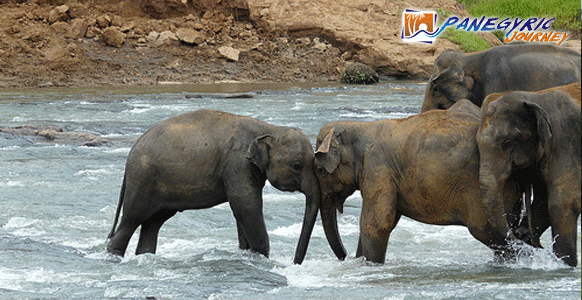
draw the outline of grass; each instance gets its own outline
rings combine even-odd
[[[447,39],[456,44],[458,44],[463,52],[472,52],[484,50],[489,49],[490,47],[489,43],[481,38],[477,35],[473,33],[462,30],[456,30],[449,27],[442,32],[442,37]]]
[[[486,16],[490,17],[509,18],[521,18],[540,17],[550,18],[555,17],[552,28],[556,30],[566,31],[572,33],[571,38],[580,38],[581,34],[581,8],[578,0],[465,0],[466,10],[474,17]],[[471,52],[483,50],[490,48],[489,44],[475,34],[464,30],[456,30],[452,28],[447,28],[444,32],[442,37],[447,39],[459,45],[464,52]],[[443,10],[436,10],[440,18],[446,19],[450,14]],[[504,32],[498,31],[493,33],[501,39],[503,38]]]

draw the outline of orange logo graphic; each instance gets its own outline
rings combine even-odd
[[[405,41],[420,42],[431,43],[436,39],[435,31],[437,31],[436,24],[437,15],[436,12],[430,11],[416,11],[407,9],[403,14],[403,25],[401,38]]]

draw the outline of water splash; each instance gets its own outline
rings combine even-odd
[[[500,266],[504,266],[515,269],[525,269],[549,271],[557,270],[567,268],[569,268],[562,260],[555,255],[552,250],[555,240],[545,248],[537,248],[527,244],[523,243],[510,242],[510,245],[512,254],[510,258],[502,257],[496,257],[493,262],[493,265]]]

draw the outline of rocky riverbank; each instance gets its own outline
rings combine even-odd
[[[337,81],[345,65],[354,62],[361,62],[370,66],[382,76],[428,77],[434,60],[441,52],[458,46],[445,39],[439,39],[432,45],[403,43],[399,37],[402,10],[412,7],[444,11],[461,16],[469,15],[455,0],[438,0],[428,4],[419,0],[401,1],[377,1],[371,0],[345,1],[319,0],[315,1],[253,0],[130,0],[120,1],[102,0],[0,0],[0,88],[22,87],[82,86],[131,84],[140,85],[177,82],[186,83],[211,83],[219,81],[258,82],[296,82]],[[483,36],[493,44],[498,43],[491,35]]]

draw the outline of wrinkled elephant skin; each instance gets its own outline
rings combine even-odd
[[[360,236],[356,256],[363,256],[370,261],[383,264],[390,234],[402,215],[424,223],[443,225],[465,225],[476,239],[495,250],[503,250],[507,247],[506,235],[494,236],[491,231],[492,226],[485,211],[485,205],[480,201],[479,176],[479,155],[475,136],[480,123],[476,116],[460,111],[449,111],[437,110],[403,119],[395,119],[372,122],[337,122],[324,125],[319,132],[315,157],[315,166],[321,189],[321,217],[328,241],[336,254],[345,254],[337,229],[336,209],[341,211],[346,198],[356,190],[360,190],[363,200],[360,222]],[[514,198],[507,197],[507,207],[518,201],[517,193]]]
[[[495,232],[506,232],[511,225],[505,224],[499,215],[503,214],[501,195],[507,178],[520,171],[533,186],[534,193],[532,224],[532,235],[537,239],[550,225],[555,242],[553,246],[555,254],[570,266],[577,266],[576,240],[577,236],[577,222],[581,209],[581,112],[579,103],[567,93],[557,90],[543,92],[511,92],[496,98],[488,96],[482,107],[482,123],[478,132],[477,139],[480,156],[480,185],[482,189],[482,196],[491,218],[502,222],[495,224]],[[578,96],[581,91],[578,85]]]
[[[129,153],[115,221],[110,236],[108,251],[117,255],[124,255],[129,241],[134,231],[141,225],[141,230],[136,253],[156,253],[158,232],[163,223],[177,212],[189,209],[202,209],[228,202],[236,219],[240,248],[255,251],[268,257],[270,247],[262,210],[262,189],[267,179],[275,188],[285,191],[300,191],[306,195],[305,219],[295,259],[298,264],[303,260],[311,232],[319,210],[320,190],[313,166],[314,155],[312,146],[306,136],[295,128],[271,125],[255,119],[212,110],[200,110],[170,118],[155,125],[139,138]],[[123,212],[119,226],[116,226],[122,208]]]
[[[467,99],[480,106],[487,95],[493,93],[516,90],[529,91],[536,91],[548,88],[577,82],[581,81],[581,55],[575,51],[547,44],[515,44],[495,47],[484,51],[468,54],[452,50],[444,52],[436,59],[433,72],[428,82],[421,110],[423,112],[435,109],[447,109],[460,99]]]

